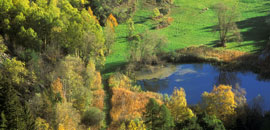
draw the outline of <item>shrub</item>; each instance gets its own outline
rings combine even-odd
[[[84,113],[82,117],[81,122],[82,123],[85,125],[89,127],[91,126],[98,125],[103,119],[104,121],[105,116],[104,111],[103,113],[100,109],[93,107],[91,108],[85,112]]]
[[[156,33],[150,32],[149,33],[148,31],[141,35],[139,40],[135,40],[131,42],[130,43],[130,50],[129,65],[136,64],[136,66],[134,67],[138,67],[138,68],[144,65],[148,65],[157,64],[159,63],[159,59],[158,54],[162,53],[167,43],[167,39],[164,37]],[[129,70],[135,69],[137,68],[129,68],[131,69]]]

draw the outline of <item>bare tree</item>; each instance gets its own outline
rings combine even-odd
[[[239,15],[238,14],[236,10],[236,6],[230,7],[227,6],[223,3],[219,3],[214,6],[214,11],[216,12],[218,19],[218,25],[216,31],[220,32],[219,33],[219,35],[220,41],[219,46],[226,47],[226,42],[229,40],[234,40],[238,42],[241,42],[242,39],[241,38],[240,32],[238,28],[236,23],[235,23],[237,20]]]

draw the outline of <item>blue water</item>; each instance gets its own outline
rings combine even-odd
[[[208,64],[185,64],[181,65],[177,65],[177,70],[167,78],[161,79],[142,80],[137,82],[142,86],[142,89],[161,93],[171,95],[175,87],[179,88],[180,87],[184,88],[188,104],[197,104],[201,99],[201,95],[204,91],[211,92],[214,85],[223,84],[231,85],[234,89],[237,84],[246,91],[246,98],[248,103],[250,104],[254,102],[254,98],[262,97],[259,99],[263,99],[261,106],[265,109],[270,110],[270,81],[261,81],[256,78],[257,76],[256,74],[249,72],[245,73],[239,72],[227,72],[221,71],[214,67]]]

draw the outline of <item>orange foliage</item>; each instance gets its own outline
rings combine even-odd
[[[89,7],[88,8],[88,12],[90,15],[91,16],[95,19],[95,20],[99,25],[99,22],[97,18],[93,13],[92,9]]]
[[[93,99],[92,103],[94,104],[91,104],[95,107],[100,108],[98,109],[103,110],[104,106],[104,101],[105,93],[103,89],[98,89],[100,90],[93,91]]]
[[[94,16],[93,12],[91,8],[92,7],[88,7],[88,11],[91,16]]]
[[[111,14],[110,14],[107,19],[106,22],[108,26],[110,26],[113,30],[114,28],[114,27],[118,26],[118,23],[116,18]]]
[[[241,60],[239,59],[243,58],[249,54],[244,52],[233,50],[222,50],[214,49],[209,47],[203,46],[192,46],[182,49],[176,51],[176,52],[181,54],[188,55],[200,54],[200,58],[201,57],[212,59],[211,58],[227,62],[235,61],[236,60]]]
[[[167,19],[167,23],[170,25],[174,20],[172,17],[168,17]]]
[[[53,93],[55,94],[59,93],[62,99],[64,99],[63,86],[61,82],[60,78],[58,78],[54,81],[53,82],[51,86],[52,86]]]
[[[102,78],[100,72],[95,72],[95,76],[96,76],[94,80],[94,84],[96,85],[96,89],[102,89]]]
[[[119,124],[124,120],[131,120],[135,118],[139,118],[142,117],[143,112],[147,111],[146,110],[146,108],[145,108],[150,98],[155,98],[161,104],[162,104],[161,97],[159,94],[151,92],[133,92],[127,89],[123,88],[112,88],[112,92],[113,94],[111,99],[112,107],[110,114],[113,122],[110,127],[114,127],[118,126],[114,124]]]

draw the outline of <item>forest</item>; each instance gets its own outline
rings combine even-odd
[[[269,98],[270,86],[270,0],[264,0],[105,0],[0,0],[0,130],[228,130],[270,130],[270,102]]]

